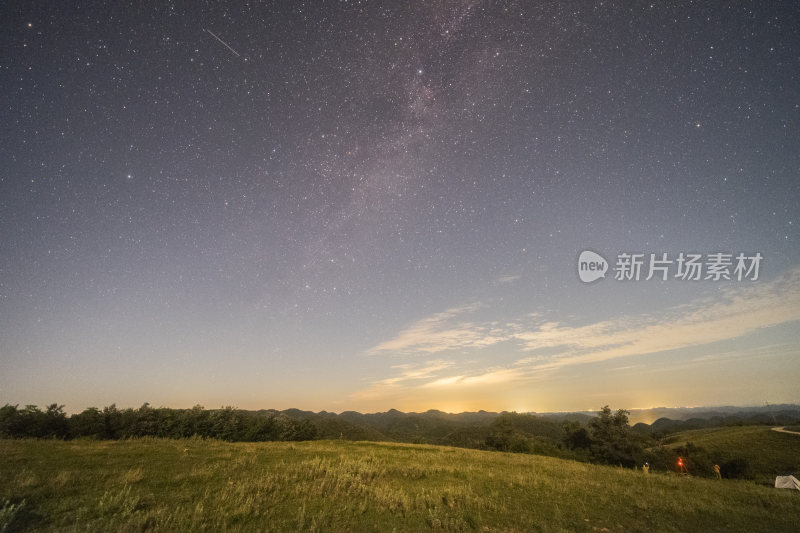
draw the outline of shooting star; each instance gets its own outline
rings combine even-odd
[[[211,31],[207,29],[203,30],[207,32],[223,45],[227,48],[238,57],[241,55],[237,52],[230,46],[219,37]]]

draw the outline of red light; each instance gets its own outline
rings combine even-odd
[[[679,459],[678,461],[678,465],[682,466],[683,464],[683,463],[682,459]]]

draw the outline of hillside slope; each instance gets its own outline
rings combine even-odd
[[[230,443],[200,439],[176,440],[145,439],[121,441],[0,441],[0,507],[24,503],[12,519],[12,530],[60,531],[64,530],[245,531],[389,531],[394,530],[521,531],[792,531],[800,521],[800,492],[774,489],[743,481],[707,480],[597,466],[545,457],[419,445],[330,441],[294,443]]]
[[[707,451],[711,459],[719,464],[736,459],[744,459],[748,470],[755,481],[769,485],[773,485],[775,476],[789,474],[800,475],[800,435],[777,432],[766,426],[733,426],[729,427],[704,429],[680,432],[670,437],[671,446],[690,442]]]

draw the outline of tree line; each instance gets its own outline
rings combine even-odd
[[[208,411],[199,405],[189,409],[154,408],[146,403],[137,409],[119,409],[113,404],[102,409],[91,407],[79,413],[67,416],[63,405],[51,404],[43,410],[34,405],[28,405],[23,408],[7,404],[0,409],[0,438],[53,438],[70,439],[74,438],[119,439],[142,437],[183,438],[191,437],[214,438],[227,441],[291,441],[312,440],[317,437],[316,427],[310,420],[291,418],[281,413],[267,412],[251,412],[228,407]]]

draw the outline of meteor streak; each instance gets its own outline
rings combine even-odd
[[[203,30],[207,32],[223,45],[227,48],[238,57],[241,55],[237,52],[230,46],[219,37],[211,31],[207,29]]]

